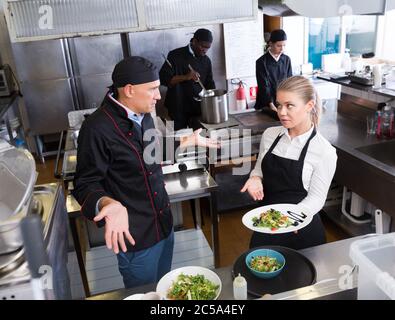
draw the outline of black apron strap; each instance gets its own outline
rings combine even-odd
[[[266,154],[271,154],[273,150],[276,146],[283,135],[281,132],[276,139],[274,141],[269,149]]]
[[[300,154],[298,162],[299,161],[304,162],[310,142],[314,137],[316,134],[316,129],[315,126],[312,132],[303,149],[302,150],[301,154]]]

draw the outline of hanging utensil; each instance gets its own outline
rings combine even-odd
[[[31,286],[35,300],[42,300],[46,299],[46,290],[42,288],[40,271],[42,266],[48,266],[49,262],[43,239],[43,228],[41,218],[35,215],[31,215],[26,217],[22,220],[20,225],[24,243],[25,254],[28,264],[31,276]]]

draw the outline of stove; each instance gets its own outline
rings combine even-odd
[[[62,269],[62,265],[66,266],[66,261],[61,261],[63,243],[60,236],[59,227],[62,223],[64,227],[67,217],[62,200],[63,194],[63,188],[57,183],[38,185],[34,187],[30,214],[40,215],[43,225],[43,231],[44,243],[47,249],[48,256],[53,269]],[[0,300],[11,300],[34,299],[34,297],[30,282],[31,280],[30,271],[24,255],[24,248],[22,247],[15,251],[7,254],[0,255]],[[53,296],[53,291],[48,289],[50,296]],[[54,280],[57,275],[54,270]],[[65,286],[67,292],[67,283]],[[54,287],[58,286],[54,283]],[[67,238],[62,240],[67,241]]]

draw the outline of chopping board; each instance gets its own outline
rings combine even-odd
[[[262,112],[258,111],[254,112],[241,114],[236,114],[232,116],[244,127],[252,128],[256,128],[259,127],[266,128],[268,127],[268,125],[277,123],[279,120],[274,118],[270,115]]]

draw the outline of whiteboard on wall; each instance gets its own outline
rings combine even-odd
[[[248,21],[229,23],[224,23],[224,40],[225,52],[226,74],[226,79],[230,79],[248,77],[255,77],[255,65],[258,58],[263,55],[264,51],[263,18],[262,11],[258,11],[257,20],[253,21]]]

